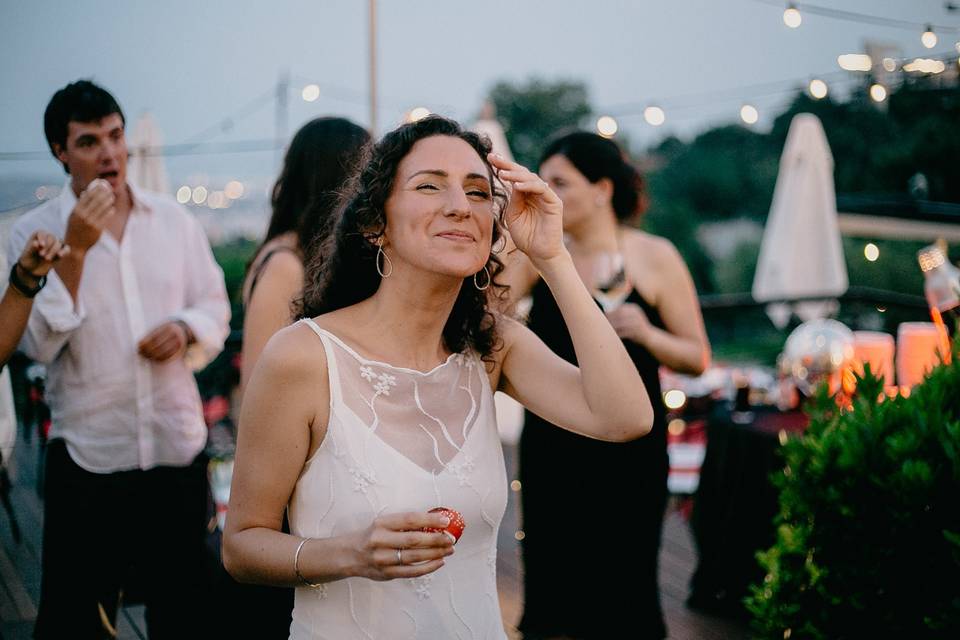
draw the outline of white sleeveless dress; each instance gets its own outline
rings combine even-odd
[[[444,506],[460,511],[467,524],[462,536],[442,568],[423,577],[380,582],[358,577],[330,582],[317,589],[297,588],[290,636],[292,640],[505,639],[496,587],[497,532],[507,503],[507,482],[492,393],[483,364],[477,354],[452,354],[446,362],[425,373],[365,359],[337,337],[305,319],[322,342],[327,356],[330,385],[330,414],[326,436],[317,451],[305,465],[289,503],[289,520],[293,535],[321,539],[367,528],[378,515]]]

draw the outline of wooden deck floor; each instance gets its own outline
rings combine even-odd
[[[0,513],[0,640],[25,640],[31,637],[40,587],[40,567],[42,507],[36,491],[37,461],[37,441],[25,442],[21,437],[15,453],[17,472],[11,497],[22,535],[20,543],[14,542],[10,522],[4,513]],[[729,621],[708,616],[687,609],[684,603],[690,578],[695,564],[695,554],[687,524],[676,509],[672,508],[666,520],[660,566],[660,579],[663,605],[671,638],[681,640],[741,640],[750,637],[746,629]],[[512,492],[499,537],[498,583],[505,627],[512,639],[522,638],[515,628],[522,614],[522,566],[518,543],[515,537],[519,522],[516,492]],[[123,640],[146,639],[142,605],[123,608],[118,625],[118,639]],[[510,478],[515,475],[515,448],[504,446]]]

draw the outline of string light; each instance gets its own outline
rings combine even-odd
[[[798,28],[802,22],[802,16],[799,11],[793,3],[789,3],[783,14],[783,21],[786,26],[793,29]]]
[[[836,9],[830,7],[820,6],[804,2],[803,6],[806,13],[835,19],[915,31],[919,29],[931,29],[935,28],[939,31],[945,33],[955,33],[959,30],[957,26],[934,25],[927,23],[921,23]],[[756,2],[773,6],[783,7],[783,0],[753,0]],[[795,3],[787,3],[789,8]]]
[[[870,71],[873,65],[871,57],[865,54],[841,54],[837,59],[839,66],[843,69],[849,71]]]
[[[596,126],[597,130],[600,135],[608,138],[614,136],[618,130],[618,123],[612,116],[602,116],[597,119]]]
[[[866,244],[864,248],[864,255],[866,260],[870,262],[874,262],[878,260],[880,254],[879,249],[877,245],[871,242]]]
[[[204,203],[207,197],[207,190],[203,185],[193,188],[192,199],[195,204],[200,205]]]
[[[740,116],[743,122],[750,125],[755,124],[759,118],[759,112],[755,106],[748,104],[744,104],[740,110]]]
[[[816,99],[821,99],[827,96],[828,92],[828,85],[822,80],[818,79],[814,79],[810,81],[808,88],[810,95]]]
[[[936,60],[923,58],[918,58],[903,66],[904,71],[937,74],[943,72],[946,68],[945,64],[940,60]]]
[[[227,182],[224,188],[224,193],[227,198],[234,200],[241,198],[244,192],[244,187],[242,183],[236,180],[232,180]]]
[[[876,102],[879,103],[883,102],[887,96],[887,90],[882,84],[876,83],[870,86],[869,92],[871,99]]]
[[[408,112],[406,120],[411,123],[416,122],[425,118],[431,114],[430,110],[424,107],[415,107]]]
[[[181,204],[185,204],[190,201],[192,194],[192,189],[188,186],[184,185],[179,188],[176,193],[176,197],[177,201]]]
[[[921,36],[921,41],[924,47],[931,49],[937,45],[938,39],[931,25],[927,25],[925,30]]]
[[[882,59],[882,65],[885,71],[892,73],[896,70],[896,61],[892,58],[887,57]]]
[[[656,126],[661,126],[665,121],[665,114],[662,108],[655,106],[649,106],[644,111],[644,118],[649,125]]]
[[[301,93],[302,99],[307,102],[314,102],[319,98],[320,94],[320,87],[316,84],[307,84],[303,89]]]

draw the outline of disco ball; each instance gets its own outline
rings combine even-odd
[[[798,326],[787,338],[783,351],[778,360],[780,373],[792,378],[798,389],[806,396],[810,396],[821,383],[827,381],[831,394],[840,390],[842,372],[851,366],[854,356],[854,337],[851,330],[838,321],[826,319],[807,321]]]

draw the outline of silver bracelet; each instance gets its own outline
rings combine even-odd
[[[311,538],[303,538],[296,549],[294,559],[294,570],[297,577],[304,586],[315,589],[323,587],[323,583],[314,583],[307,580],[302,574],[299,569],[299,557],[303,547]]]

